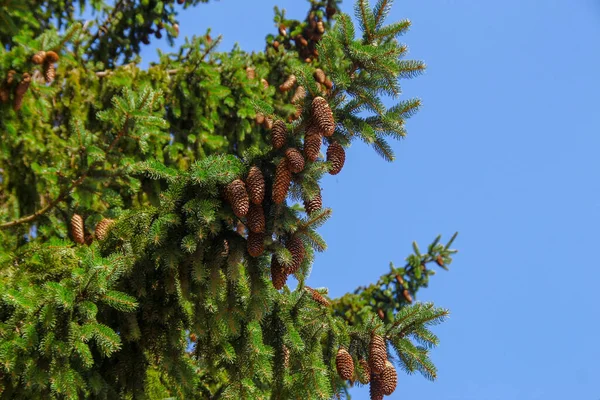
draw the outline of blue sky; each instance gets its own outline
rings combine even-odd
[[[403,84],[405,97],[421,97],[424,109],[408,122],[408,139],[394,145],[398,160],[388,164],[361,143],[352,144],[343,173],[324,179],[323,202],[334,210],[332,220],[321,230],[330,248],[316,260],[309,285],[328,287],[333,298],[373,280],[386,271],[390,260],[401,265],[413,240],[425,245],[440,232],[446,239],[455,231],[461,232],[454,246],[460,250],[449,272],[440,271],[418,300],[431,301],[452,311],[450,320],[435,330],[442,343],[432,354],[440,373],[434,384],[419,376],[400,375],[398,389],[391,398],[429,400],[600,399],[600,348],[598,227],[600,223],[600,116],[599,108],[600,78],[600,2],[589,0],[515,0],[493,1],[469,0],[397,0],[389,19],[411,18],[414,28],[404,37],[412,56],[428,63],[426,74]],[[222,0],[181,12],[181,36],[204,33],[206,26],[225,36],[220,50],[229,50],[236,41],[246,50],[263,50],[265,34],[274,30],[272,20],[274,4],[286,8],[290,15],[303,19],[308,3],[298,0]],[[368,399],[367,388],[352,390],[353,399]],[[154,43],[143,52],[145,62],[155,58]],[[341,7],[351,13],[353,1],[346,0]]]

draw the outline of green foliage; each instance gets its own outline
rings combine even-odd
[[[274,10],[278,34],[267,35],[265,52],[249,54],[236,47],[229,52],[216,52],[220,39],[207,34],[191,38],[175,53],[160,53],[159,61],[145,70],[138,67],[138,52],[152,30],[165,29],[170,40],[176,35],[175,7],[188,7],[204,1],[156,2],[45,1],[41,6],[4,0],[0,13],[0,92],[0,181],[0,398],[88,398],[185,399],[330,398],[350,388],[335,372],[335,354],[343,345],[356,361],[367,357],[371,332],[386,338],[392,361],[409,373],[418,371],[429,379],[437,377],[428,352],[440,342],[429,328],[445,319],[449,312],[427,303],[410,304],[419,289],[427,286],[434,271],[426,266],[434,261],[444,268],[453,260],[452,239],[444,246],[438,237],[423,254],[416,244],[404,267],[394,268],[375,283],[328,303],[325,290],[304,287],[316,253],[328,248],[318,231],[333,211],[326,207],[309,215],[297,202],[320,194],[320,181],[331,165],[320,157],[294,176],[287,201],[276,205],[271,198],[276,169],[287,147],[303,148],[303,136],[311,120],[311,101],[321,95],[330,104],[336,123],[335,133],[323,141],[348,146],[356,137],[369,144],[387,161],[394,157],[387,139],[405,137],[405,121],[419,109],[419,99],[399,100],[399,79],[411,78],[424,70],[421,62],[402,59],[407,49],[397,38],[409,28],[408,21],[383,25],[392,1],[379,0],[373,9],[365,0],[355,3],[362,36],[358,38],[350,16],[339,12],[338,1],[311,0],[305,21],[288,19],[283,10]],[[248,251],[247,220],[236,216],[224,190],[235,179],[246,179],[251,166],[259,167],[266,184],[264,254],[252,258]],[[298,288],[276,290],[270,280],[271,256],[288,269],[296,261],[291,239],[299,239],[305,255],[296,272]],[[267,128],[260,118],[286,120],[289,132],[283,149],[272,149]],[[55,82],[43,81],[48,65],[34,63],[33,57],[39,50],[59,54]],[[307,96],[291,105],[293,91],[276,90],[291,73],[306,90]],[[84,217],[85,243],[76,245],[69,228],[74,213]],[[76,21],[75,7],[94,9],[96,31]],[[334,84],[320,87],[313,77],[316,68],[322,68]],[[20,107],[15,107],[20,86],[31,78]],[[107,217],[114,220],[103,233],[98,223]],[[381,98],[389,95],[395,104],[387,108]]]

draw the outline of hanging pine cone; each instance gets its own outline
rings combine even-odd
[[[304,259],[306,253],[304,245],[302,241],[299,236],[293,235],[286,243],[286,247],[290,252],[292,256],[292,262],[287,271],[288,274],[292,274],[296,273],[299,269]]]
[[[387,357],[387,353],[385,341],[381,336],[374,334],[371,336],[371,340],[369,350],[369,365],[372,372],[376,374],[380,374],[384,370],[386,366]]]
[[[304,154],[307,160],[314,162],[318,157],[320,152],[320,148],[322,143],[322,134],[318,127],[313,125],[309,126],[305,135],[304,142]]]
[[[265,118],[264,114],[260,113],[257,113],[255,118],[255,122],[260,125],[264,124]]]
[[[13,107],[14,111],[18,111],[22,105],[23,98],[28,89],[31,82],[31,77],[28,72],[23,73],[21,81],[17,85],[15,89],[15,93]]]
[[[114,222],[114,220],[106,218],[104,218],[96,225],[95,232],[96,238],[101,241],[105,239],[109,229]]]
[[[248,229],[252,232],[257,233],[261,233],[265,231],[265,218],[263,209],[262,205],[251,204],[249,210],[247,214],[247,223]]]
[[[249,254],[253,257],[257,257],[261,255],[264,251],[264,233],[257,233],[250,231],[248,235],[247,244],[247,249]]]
[[[240,179],[236,179],[229,184],[226,188],[226,197],[229,203],[230,203],[235,215],[240,218],[245,216],[247,214],[249,207],[249,199],[246,190],[244,182]]]
[[[317,82],[322,84],[325,83],[326,77],[326,76],[323,70],[319,68],[317,68],[314,72],[313,74],[314,78]]]
[[[397,384],[397,373],[395,367],[388,361],[386,361],[386,366],[379,378],[381,382],[382,391],[384,395],[391,395],[395,391]]]
[[[281,120],[276,120],[271,131],[271,139],[272,145],[275,149],[279,149],[285,144],[287,133],[287,129],[285,123]]]
[[[290,75],[286,80],[286,81],[279,86],[279,90],[282,92],[284,92],[288,91],[296,84],[297,80],[296,76],[294,75]]]
[[[320,34],[323,34],[325,30],[324,25],[325,24],[321,21],[318,21],[316,25],[317,32]]]
[[[267,89],[269,86],[269,84],[267,80],[263,78],[261,78],[261,82],[263,86],[264,89]]]
[[[274,288],[278,290],[282,289],[285,285],[287,280],[287,274],[284,267],[279,262],[273,253],[271,261],[271,277]]]
[[[344,349],[340,348],[337,353],[336,358],[336,367],[339,377],[344,380],[351,380],[354,370],[354,363],[351,355]]]
[[[283,361],[283,365],[285,369],[289,368],[290,352],[287,346],[285,345],[283,345],[282,349]]]
[[[323,135],[327,137],[333,135],[335,128],[335,123],[332,111],[326,99],[322,97],[318,96],[313,99],[312,104],[312,116],[317,126],[321,130]]]
[[[383,400],[384,396],[382,384],[378,376],[374,375],[370,381],[370,388],[369,386],[370,398],[372,400]]]
[[[32,57],[31,61],[35,64],[39,65],[43,63],[46,57],[46,52],[44,51],[37,51]]]
[[[413,299],[410,293],[407,289],[404,289],[403,292],[403,296],[408,303],[412,303],[413,301]]]
[[[302,86],[298,86],[294,93],[294,94],[291,99],[291,103],[294,104],[296,104],[302,101],[306,95],[306,91],[304,87]]]
[[[83,218],[77,214],[73,214],[71,221],[71,233],[73,238],[76,243],[83,244],[85,243],[85,239],[84,224]]]
[[[290,171],[288,162],[286,158],[282,158],[276,168],[275,177],[273,188],[272,196],[274,204],[280,204],[284,202],[287,196],[289,188],[291,183],[292,175],[291,171]]]
[[[335,175],[339,173],[342,169],[344,165],[345,161],[345,151],[343,147],[339,143],[334,141],[330,143],[326,152],[327,161],[331,163],[331,168],[329,172],[331,175]]]
[[[264,198],[265,188],[265,184],[264,177],[260,169],[256,166],[252,166],[249,171],[246,181],[246,185],[248,194],[250,201],[254,204],[261,204]]]
[[[322,197],[320,191],[310,200],[304,199],[304,206],[306,213],[310,215],[311,214],[321,209],[322,207]]]
[[[359,360],[359,362],[360,367],[359,380],[362,384],[368,384],[370,381],[371,376],[371,372],[367,361],[363,359]]]
[[[246,67],[246,74],[247,78],[252,80],[256,78],[256,76],[255,69],[251,67]]]
[[[313,300],[321,305],[325,307],[329,307],[330,303],[322,294],[315,290],[305,285],[305,289],[310,293]]]
[[[305,164],[304,158],[298,150],[294,148],[288,148],[285,153],[287,159],[289,164],[290,169],[292,173],[297,173],[301,172],[304,168]]]
[[[53,81],[55,77],[55,69],[54,65],[59,59],[58,54],[53,51],[48,51],[45,57],[43,67],[45,80],[48,84]]]
[[[264,124],[264,126],[267,130],[271,130],[273,127],[273,119],[269,118],[270,117],[265,117]]]
[[[326,79],[324,83],[322,84],[329,90],[331,90],[333,87],[333,83],[330,79]]]

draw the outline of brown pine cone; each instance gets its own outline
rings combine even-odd
[[[314,162],[318,157],[320,153],[320,149],[322,142],[322,134],[318,127],[313,125],[309,126],[305,135],[304,142],[304,154],[307,160]]]
[[[271,130],[273,126],[273,119],[270,118],[265,116],[264,125],[265,128],[269,130]]]
[[[304,206],[306,213],[310,215],[311,214],[321,209],[322,207],[322,197],[320,191],[313,197],[313,198],[309,200],[305,198],[303,201],[304,202]]]
[[[336,368],[339,375],[341,379],[346,380],[351,380],[354,370],[354,363],[351,355],[344,349],[340,348],[337,353],[336,358]]]
[[[287,271],[288,274],[292,274],[296,273],[299,269],[304,259],[306,252],[304,245],[302,241],[299,236],[294,235],[286,242],[286,247],[290,252],[292,256],[292,262]]]
[[[313,300],[321,305],[325,307],[329,307],[330,303],[322,294],[315,290],[305,285],[305,289],[310,293]]]
[[[247,249],[249,254],[253,257],[257,257],[261,255],[264,251],[264,233],[257,233],[250,231],[248,235],[247,244]]]
[[[46,62],[50,62],[55,63],[59,61],[59,57],[57,53],[53,51],[47,51],[46,54],[44,61]]]
[[[17,111],[21,108],[22,104],[23,98],[28,89],[31,82],[31,77],[28,72],[23,73],[21,81],[17,85],[15,89],[15,93],[13,107],[14,110]]]
[[[43,63],[46,57],[46,52],[44,51],[37,51],[32,57],[31,61],[35,64],[39,65]]]
[[[381,383],[382,391],[384,395],[391,395],[395,391],[397,384],[397,373],[395,367],[388,361],[386,361],[386,366],[381,375],[379,379]]]
[[[258,204],[251,204],[249,210],[247,214],[247,224],[248,228],[251,232],[258,233],[263,233],[265,230],[265,220],[264,211],[262,205]]]
[[[440,256],[442,255],[438,255],[435,260],[436,264],[441,267],[444,267],[444,261],[442,257]]]
[[[302,86],[298,86],[294,93],[294,94],[291,99],[291,103],[294,104],[300,103],[304,98],[306,95],[306,89]]]
[[[324,84],[326,79],[326,76],[323,70],[319,68],[318,68],[314,71],[313,75],[315,80],[319,83]]]
[[[387,356],[387,351],[385,341],[380,335],[372,334],[369,350],[369,365],[372,372],[376,374],[380,374],[384,370],[386,366]]]
[[[269,84],[267,80],[263,78],[261,78],[261,82],[263,86],[264,89],[267,89],[269,86]]]
[[[370,381],[370,388],[369,386],[370,398],[372,400],[383,400],[384,396],[382,384],[378,376],[374,375],[373,375]]]
[[[284,267],[279,262],[273,253],[271,261],[271,277],[274,287],[278,290],[282,289],[285,285],[287,280],[287,274]]]
[[[255,122],[260,125],[264,124],[265,118],[264,114],[260,113],[257,113],[255,118]]]
[[[279,149],[285,144],[287,133],[287,129],[285,123],[281,120],[277,120],[273,125],[271,132],[271,139],[272,145],[275,149]]]
[[[43,67],[43,72],[45,80],[47,83],[51,83],[55,79],[56,71],[53,63],[46,61],[45,60]]]
[[[329,172],[331,175],[335,175],[339,173],[342,169],[344,165],[345,161],[345,151],[343,147],[339,143],[334,141],[330,143],[326,152],[327,161],[331,163],[331,168]]]
[[[317,31],[319,34],[323,34],[325,30],[324,25],[322,21],[318,21],[316,25]]]
[[[413,301],[413,299],[410,293],[406,288],[404,291],[403,289],[403,295],[405,299],[408,303],[412,303]]]
[[[251,67],[246,67],[246,75],[248,79],[255,79],[256,77],[255,69]]]
[[[308,41],[301,35],[298,35],[295,40],[297,45],[298,45],[301,47],[305,47],[308,45]]]
[[[246,190],[244,182],[240,179],[236,179],[227,186],[225,191],[227,200],[230,203],[235,215],[240,218],[245,216],[247,214],[249,207],[249,199]]]
[[[114,222],[114,220],[106,218],[104,218],[96,225],[95,232],[96,238],[101,241],[105,239],[109,229]]]
[[[13,83],[16,72],[15,70],[9,70],[7,73],[6,79],[6,83],[7,85],[11,85]]]
[[[323,135],[327,137],[333,135],[335,128],[335,123],[332,111],[326,99],[322,97],[318,96],[313,99],[312,104],[312,115],[313,119],[322,132]]]
[[[71,233],[73,238],[76,243],[83,244],[85,243],[85,239],[84,224],[83,218],[77,214],[73,214],[71,221]]]
[[[359,380],[362,384],[366,384],[370,382],[371,377],[371,373],[370,368],[367,361],[363,359],[359,360],[360,369]]]
[[[290,169],[292,173],[297,173],[301,172],[304,168],[305,164],[304,158],[298,150],[294,148],[288,148],[285,153],[287,159],[289,164]]]
[[[282,92],[284,92],[288,91],[296,84],[297,80],[296,76],[294,75],[290,75],[286,80],[286,81],[279,86],[279,90]]]
[[[287,196],[289,188],[291,183],[292,175],[291,171],[290,171],[288,162],[286,158],[282,158],[276,168],[275,177],[273,188],[272,196],[274,204],[280,204],[284,202]]]
[[[256,166],[252,166],[249,171],[246,181],[246,186],[250,201],[254,204],[260,204],[263,202],[265,190],[265,184],[264,177],[260,169]]]

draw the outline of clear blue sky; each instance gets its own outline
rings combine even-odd
[[[436,329],[442,345],[432,353],[439,370],[439,378],[434,384],[419,376],[400,375],[398,389],[391,399],[447,400],[600,399],[600,315],[598,233],[600,222],[600,110],[600,2],[589,0],[397,0],[389,20],[412,19],[413,29],[404,37],[412,56],[428,63],[427,74],[404,84],[404,96],[422,98],[424,109],[410,121],[408,139],[393,145],[399,159],[390,165],[358,141],[348,152],[346,167],[340,175],[324,179],[324,204],[334,209],[333,217],[322,230],[330,248],[317,259],[308,284],[328,287],[333,298],[375,279],[387,270],[390,260],[400,265],[409,253],[412,239],[425,245],[439,233],[447,237],[455,231],[461,232],[455,246],[460,250],[450,272],[439,272],[418,299],[451,309],[451,319]],[[236,41],[246,50],[263,50],[265,34],[274,30],[271,10],[276,3],[297,18],[304,18],[307,3],[299,0],[224,0],[181,12],[181,35],[202,34],[208,25],[225,36],[221,50],[229,50]],[[353,390],[353,399],[368,399],[366,388]],[[145,62],[155,58],[154,43],[144,51]],[[353,1],[344,0],[343,9],[351,13]]]

